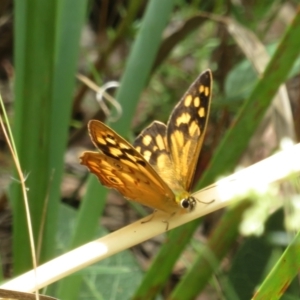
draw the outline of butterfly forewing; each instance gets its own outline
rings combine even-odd
[[[101,152],[84,152],[81,158],[81,164],[86,165],[92,173],[94,173],[102,184],[110,188],[115,188],[128,199],[135,200],[143,204],[163,211],[172,213],[179,209],[174,199],[174,194],[167,185],[146,160],[137,150],[124,139],[100,121],[91,120],[88,125],[91,138],[94,144]]]
[[[190,191],[192,181],[202,145],[210,109],[212,82],[211,70],[207,70],[201,74],[191,86],[174,109],[167,124],[167,139],[176,176],[177,181],[181,183],[183,190]]]

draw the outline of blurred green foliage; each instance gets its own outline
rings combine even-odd
[[[295,1],[238,2],[185,0],[119,1],[115,4],[105,1],[80,1],[76,0],[32,1],[14,0],[14,14],[14,58],[13,63],[15,71],[13,129],[22,169],[29,174],[26,183],[36,245],[41,244],[39,259],[41,263],[107,232],[104,228],[99,229],[99,219],[103,213],[107,191],[93,178],[88,179],[88,189],[79,210],[73,211],[61,204],[61,186],[65,176],[79,177],[77,170],[71,174],[65,167],[65,154],[86,136],[86,120],[97,117],[103,119],[103,115],[83,84],[75,80],[76,72],[83,73],[100,84],[116,78],[122,84],[115,95],[123,110],[121,119],[110,125],[129,141],[153,120],[167,121],[171,111],[192,81],[206,68],[212,69],[214,80],[213,102],[207,135],[196,178],[205,172],[200,182],[201,186],[211,183],[218,177],[234,170],[268,108],[279,86],[289,78],[299,76],[300,14]],[[293,280],[297,273],[291,271],[268,280],[267,275],[274,266],[285,258],[284,250],[293,244],[291,240],[283,246],[269,239],[274,232],[289,234],[283,226],[283,213],[270,207],[270,216],[262,236],[241,238],[238,228],[248,203],[230,209],[215,221],[207,221],[214,230],[204,233],[208,244],[202,244],[194,233],[200,225],[205,228],[201,219],[171,231],[148,271],[143,272],[130,251],[68,277],[49,287],[48,293],[61,299],[121,299],[160,299],[194,299],[202,293],[208,299],[250,299],[259,285],[265,288],[256,298],[268,294],[270,299],[279,299],[278,290],[283,282],[293,282],[283,297],[299,298],[299,284]],[[13,266],[15,276],[32,268],[31,258],[24,207],[19,183],[14,180],[8,192],[13,213]],[[257,73],[254,62],[259,56],[252,57],[240,47],[236,36],[230,33],[229,26],[245,28],[257,38],[257,45],[264,47],[271,58],[264,75]],[[175,288],[166,288],[175,285],[170,274],[185,252],[191,259],[185,260],[184,277],[174,275],[179,282]],[[241,37],[246,45],[253,46],[246,35]],[[78,198],[79,187],[75,186],[73,196]]]

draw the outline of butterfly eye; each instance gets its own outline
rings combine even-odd
[[[185,199],[182,199],[180,203],[181,207],[188,211],[189,212],[193,211],[196,205],[196,201],[194,197],[189,197]]]

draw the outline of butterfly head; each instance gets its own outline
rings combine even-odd
[[[196,201],[194,197],[193,197],[190,196],[180,200],[179,204],[186,212],[190,212],[193,211],[196,205]]]

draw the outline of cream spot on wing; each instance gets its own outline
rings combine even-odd
[[[188,124],[191,118],[191,117],[189,113],[184,113],[176,119],[176,125],[179,126],[183,123],[184,124]]]
[[[106,141],[111,144],[116,145],[116,141],[113,139],[108,137],[107,136]]]
[[[200,118],[206,117],[205,116],[205,111],[204,107],[202,107],[198,110],[198,114]]]
[[[199,93],[203,93],[205,89],[205,86],[204,85],[200,85],[199,88]]]
[[[164,145],[165,145],[167,152],[169,150],[167,142],[167,138],[165,135],[163,139],[164,141]]]
[[[97,137],[96,139],[97,143],[104,145],[106,145],[107,144],[105,140],[103,138]]]
[[[120,149],[112,147],[111,148],[110,146],[109,151],[113,156],[117,156],[117,157],[122,155],[123,153]]]
[[[152,139],[153,138],[149,135],[147,135],[143,137],[142,141],[145,146],[147,146],[151,143]]]
[[[131,161],[136,162],[136,158],[133,156],[127,153],[126,154],[126,155]]]
[[[122,149],[129,149],[131,148],[127,145],[123,143],[119,143],[119,147]]]
[[[123,178],[128,182],[132,182],[132,176],[128,174],[123,172],[122,174],[122,178]]]
[[[191,136],[199,136],[200,134],[200,129],[196,122],[194,120],[190,125],[188,130],[189,130],[190,137]]]
[[[148,150],[144,151],[143,155],[147,162],[148,160],[148,163],[152,154],[152,152]]]
[[[102,160],[101,165],[102,168],[106,168],[110,169],[111,168],[111,164],[109,164],[106,160]]]
[[[195,97],[194,100],[194,105],[196,108],[200,106],[200,98],[199,97]]]
[[[153,166],[154,168],[162,179],[164,180],[171,189],[174,188],[175,184],[174,185],[175,172],[174,168],[173,161],[171,163],[170,157],[168,154],[164,153],[159,153],[161,154],[157,156],[157,160],[155,165]]]
[[[154,152],[156,152],[158,149],[157,145],[156,147],[155,145],[152,150]]]
[[[134,148],[139,152],[140,154],[141,152],[141,148],[142,147],[138,146]]]
[[[161,135],[157,135],[155,139],[156,139],[156,143],[158,147],[160,150],[164,150],[165,148],[164,140],[163,139]]]
[[[184,100],[184,104],[187,108],[188,107],[191,105],[192,100],[192,96],[191,95],[187,95]]]
[[[121,162],[125,165],[130,167],[134,169],[137,169],[137,167],[135,163],[134,164],[131,160],[125,159],[120,159]]]
[[[162,154],[158,156],[157,159],[157,165],[160,166],[164,166],[166,165],[166,161],[167,157],[165,154]]]
[[[209,87],[205,87],[205,96],[209,96],[210,92],[210,91]]]

